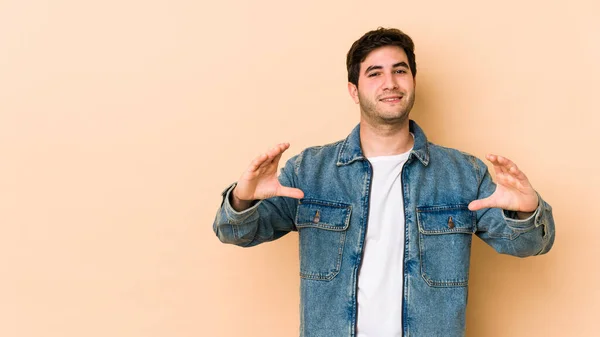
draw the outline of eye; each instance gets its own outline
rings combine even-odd
[[[379,72],[374,72],[369,74],[368,73],[368,77],[374,77],[379,75],[381,73]]]
[[[397,72],[395,73],[406,74],[407,72],[407,71],[403,69],[399,69],[395,71]]]

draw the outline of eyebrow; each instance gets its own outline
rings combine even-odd
[[[383,69],[383,67],[379,65],[371,65],[373,66],[369,66],[365,71],[365,74],[369,73],[370,71],[375,70]],[[402,61],[393,65],[392,68],[403,67],[410,69],[410,68],[406,62]]]

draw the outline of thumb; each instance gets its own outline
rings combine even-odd
[[[304,197],[304,193],[302,190],[295,188],[286,187],[282,186],[278,191],[277,195],[280,196],[284,197],[288,197],[296,199],[300,199]]]
[[[495,204],[492,197],[491,196],[486,198],[472,201],[468,206],[469,210],[474,211],[476,211],[485,208],[491,208],[495,207]]]

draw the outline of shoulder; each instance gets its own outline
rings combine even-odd
[[[465,166],[474,170],[479,171],[484,168],[487,168],[483,161],[477,157],[469,153],[453,148],[442,146],[428,141],[428,145],[432,162],[436,162],[444,164],[452,164],[460,166]]]
[[[321,145],[308,147],[301,151],[300,153],[289,159],[288,164],[292,164],[296,173],[303,168],[321,166],[329,164],[329,163],[335,165],[344,142],[344,140],[340,140],[332,143]]]
[[[340,140],[335,142],[327,144],[309,147],[303,150],[300,155],[307,158],[318,157],[325,155],[329,155],[332,153],[338,153],[342,146],[343,146],[344,140]]]

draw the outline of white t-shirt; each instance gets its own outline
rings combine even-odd
[[[410,151],[399,155],[385,156],[368,158],[373,168],[369,215],[362,262],[358,279],[358,296],[357,337],[384,337],[402,336],[403,271],[403,261],[405,228],[401,173],[402,167],[408,158]]]

